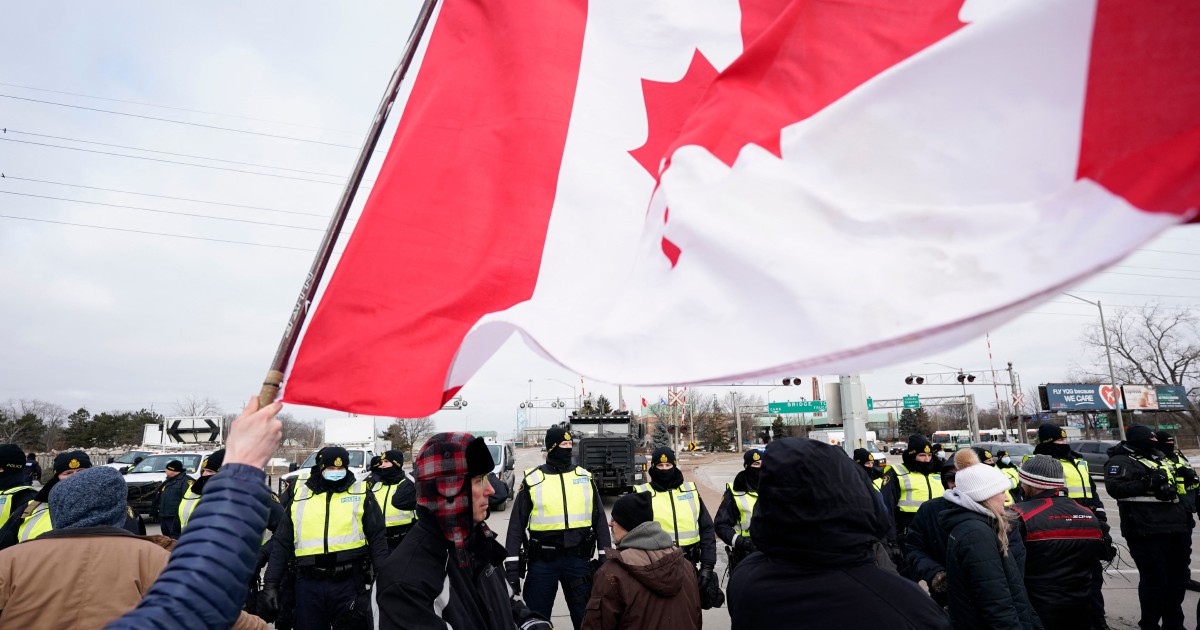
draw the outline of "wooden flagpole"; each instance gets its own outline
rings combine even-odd
[[[397,96],[400,85],[411,65],[426,28],[431,21],[438,0],[425,0],[419,12],[406,46],[379,105],[352,172],[321,242],[302,287],[259,395],[259,406],[269,405],[277,399],[289,362],[305,320],[330,259],[335,244],[344,224],[371,157],[377,145],[390,110]]]

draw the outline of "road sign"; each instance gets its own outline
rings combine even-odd
[[[868,411],[870,411],[874,409],[873,400],[871,397],[867,397],[867,405]]]
[[[902,400],[904,409],[915,409],[920,408],[919,395],[915,395],[909,396],[905,395]]]
[[[768,408],[770,413],[779,414],[828,412],[827,401],[791,401],[789,402],[769,403]]]

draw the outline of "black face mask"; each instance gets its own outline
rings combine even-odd
[[[751,467],[744,470],[744,479],[748,490],[753,491],[757,491],[758,486],[762,471],[761,467]]]
[[[387,484],[393,484],[404,478],[404,472],[401,467],[393,465],[393,466],[386,468],[380,468],[375,471],[376,476],[382,481]]]
[[[1127,443],[1135,449],[1147,454],[1149,454],[1156,450],[1161,450],[1162,446],[1156,441],[1149,439],[1144,439],[1142,440],[1128,440]]]
[[[1069,444],[1047,443],[1039,445],[1036,450],[1039,454],[1045,454],[1058,459],[1071,459],[1071,449]]]
[[[572,452],[572,448],[555,447],[547,454],[547,463],[558,470],[563,471],[569,470],[572,466],[571,462]]]
[[[191,488],[192,492],[197,495],[202,495],[204,487],[211,476],[202,476],[193,482]]]
[[[679,487],[684,481],[682,473],[677,467],[673,467],[669,470],[665,470],[654,467],[649,471],[652,484],[656,489],[663,490],[671,490]]]
[[[928,462],[916,462],[915,471],[925,475],[935,474],[939,472],[944,463],[935,457]]]
[[[1162,442],[1157,442],[1155,447],[1165,455],[1169,457],[1173,455],[1175,450],[1175,445],[1173,444]]]

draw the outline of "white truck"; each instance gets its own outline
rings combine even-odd
[[[885,448],[878,444],[877,439],[876,431],[866,431],[866,436],[861,445],[854,448],[865,448],[868,452],[872,454],[877,465],[881,466],[887,463],[888,452]],[[808,438],[839,446],[843,446],[845,439],[845,435],[844,431],[817,430],[809,432]]]
[[[346,449],[349,455],[348,469],[360,480],[365,479],[369,472],[368,468],[370,460],[373,456],[381,454],[390,448],[390,442],[379,439],[374,417],[339,417],[324,419],[324,438],[321,448],[328,446],[339,446]],[[282,495],[300,474],[304,473],[316,464],[317,449],[307,457],[297,470],[281,477],[279,481],[279,491]]]

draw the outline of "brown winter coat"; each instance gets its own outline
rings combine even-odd
[[[597,571],[583,621],[582,630],[607,630],[652,628],[656,630],[698,630],[702,624],[699,591],[694,567],[673,544],[672,539],[655,521],[639,525],[628,533],[619,545],[619,550],[609,550],[609,560]]]
[[[67,628],[74,630],[97,630],[136,607],[169,560],[170,552],[165,548],[173,542],[163,537],[140,537],[116,527],[90,527],[50,531],[37,538],[0,551],[0,629]],[[234,630],[266,630],[266,624],[260,619],[243,613],[234,626]]]

